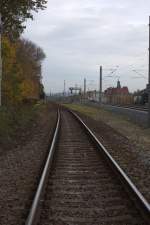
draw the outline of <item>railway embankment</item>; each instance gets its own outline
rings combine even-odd
[[[12,149],[12,146],[16,146],[21,140],[21,143],[25,136],[26,140],[28,131],[33,127],[36,122],[36,119],[38,114],[42,107],[42,105],[40,104],[22,104],[19,106],[7,106],[9,107],[2,106],[0,109],[0,147],[1,151]]]
[[[148,120],[148,112],[146,109],[145,111],[143,107],[136,107],[136,105],[131,107],[126,107],[114,105],[102,104],[100,107],[99,103],[93,102],[87,102],[85,105],[103,109],[118,115],[121,116],[125,117],[123,118],[125,119],[136,124],[141,126],[145,128],[147,128]]]
[[[135,123],[140,125],[144,127],[147,127],[148,119],[148,113],[147,111],[143,111],[139,109],[127,108],[115,106],[107,105],[103,105],[104,109],[105,109],[120,115],[121,113],[124,117],[125,115],[127,119],[133,121]]]
[[[12,128],[13,130],[17,126],[17,133],[13,136],[11,132],[9,131],[10,138],[14,137],[14,142],[10,140],[8,147],[4,141],[4,143],[0,145],[0,178],[1,182],[0,193],[0,224],[6,225],[10,224],[12,225],[21,224],[25,224],[22,220],[25,216],[25,209],[30,207],[29,199],[33,199],[33,190],[37,188],[38,178],[40,175],[47,155],[49,142],[52,135],[56,120],[57,116],[56,110],[54,106],[41,104],[43,105],[36,105],[36,110],[33,112],[31,112],[28,107],[28,114],[30,115],[23,114],[24,118],[22,120],[18,121],[18,125]],[[10,129],[10,125],[6,120],[3,124],[3,131],[6,126]],[[5,140],[6,142],[8,136],[5,133]],[[7,117],[5,114],[4,116],[6,119]],[[19,126],[20,122],[23,124]],[[9,119],[10,122],[13,120]]]
[[[141,191],[148,201],[150,201],[150,195],[149,191],[150,187],[150,150],[149,152],[150,146],[150,129],[146,129],[135,124],[130,121],[126,120],[124,116],[113,113],[103,109],[86,106],[69,104],[66,106],[76,111],[81,117],[87,125],[88,125],[98,138],[109,151],[109,152],[137,186],[140,191]]]

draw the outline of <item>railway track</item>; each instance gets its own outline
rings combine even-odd
[[[61,120],[58,115],[58,120],[54,137],[46,165],[27,220],[25,225],[31,225],[35,224],[42,225],[93,225],[129,225],[133,224],[140,225],[144,225],[149,224],[150,214],[150,206],[129,179],[119,167],[106,150],[81,120],[66,110],[61,110]]]
[[[125,108],[134,109],[136,110],[148,112],[148,107],[144,107],[136,106],[125,106]]]
[[[136,110],[141,111],[148,112],[148,107],[147,107],[142,106],[144,107],[140,106],[132,105],[134,106],[130,105],[111,105],[114,106],[123,108]]]

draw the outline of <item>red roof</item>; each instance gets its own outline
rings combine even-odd
[[[105,93],[110,95],[117,94],[129,94],[128,87],[117,88],[113,88],[111,87],[107,89],[106,88]]]

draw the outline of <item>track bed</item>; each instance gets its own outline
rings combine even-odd
[[[130,199],[124,190],[123,186],[107,164],[96,148],[80,125],[70,113],[66,111],[62,111],[61,117],[61,125],[59,139],[54,156],[54,162],[49,177],[40,220],[39,225],[95,225],[132,225],[130,224],[142,225],[146,224],[141,217]]]

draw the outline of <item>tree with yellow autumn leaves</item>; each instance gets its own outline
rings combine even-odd
[[[36,12],[40,9],[44,9],[47,2],[46,0],[24,0],[20,1],[12,0],[14,1],[6,0],[2,0],[0,4],[0,13],[2,16],[3,35],[2,36],[2,52],[3,64],[2,87],[2,105],[16,105],[30,99],[38,99],[44,95],[43,90],[43,86],[41,80],[41,67],[42,61],[45,57],[43,50],[28,40],[20,39],[20,36],[24,29],[25,28],[24,23],[28,18],[33,18],[32,11],[36,11]]]
[[[12,42],[7,37],[3,37],[2,41],[3,69],[2,92],[2,101],[4,105],[10,105],[18,104],[30,99],[39,99],[42,93],[42,89],[41,74],[41,66],[42,60],[46,57],[42,49],[38,47],[33,43],[29,41],[22,39]]]

